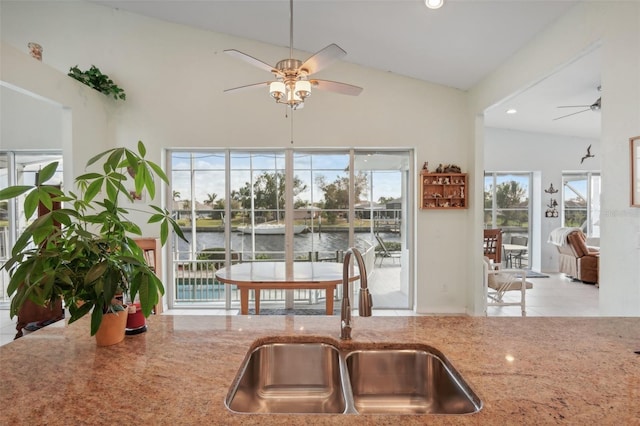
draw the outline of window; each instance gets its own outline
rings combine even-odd
[[[512,227],[527,229],[529,220],[530,194],[530,186],[531,178],[530,174],[519,174],[490,173],[485,174],[484,197],[485,221],[485,227],[489,228],[501,227],[499,228]]]
[[[487,229],[499,228],[503,230],[503,242],[508,243],[512,236],[524,236],[529,237],[530,222],[531,178],[531,173],[505,173],[495,172],[493,173],[485,173],[484,192],[484,224]]]
[[[60,151],[44,152],[0,151],[0,189],[15,185],[34,185],[37,174],[40,169],[51,162],[58,161],[59,165],[56,173],[49,183],[53,185],[62,185],[62,156]],[[25,195],[6,201],[0,201],[0,264],[4,264],[9,255],[9,251],[27,224],[22,207],[24,203]],[[5,303],[9,301],[6,289],[8,282],[8,273],[3,269],[0,273],[0,303]]]
[[[576,227],[581,228],[586,235],[590,237],[600,237],[600,196],[601,182],[600,173],[582,172],[580,173],[563,173],[563,180],[562,205],[562,222],[564,227]]]
[[[335,253],[354,244],[350,238],[348,222],[350,202],[349,197],[350,185],[349,172],[350,156],[348,152],[306,152],[294,153],[294,179],[299,179],[301,184],[294,193],[296,198],[294,202],[295,212],[297,219],[304,218],[309,227],[308,240],[304,245],[301,238],[295,239],[295,258],[304,257],[306,252],[310,252],[320,259],[327,259],[335,257]],[[365,184],[361,175],[356,174],[354,184],[357,200]]]
[[[412,195],[408,193],[412,153],[408,151],[358,151],[344,150],[242,150],[172,151],[168,155],[171,180],[172,212],[182,227],[189,242],[173,241],[173,287],[168,291],[170,306],[206,306],[232,308],[238,304],[239,298],[234,286],[217,283],[212,273],[224,264],[226,250],[232,262],[282,261],[290,257],[295,261],[317,261],[340,262],[344,251],[352,245],[369,254],[368,272],[370,276],[374,269],[380,281],[378,285],[370,279],[370,289],[376,298],[376,308],[408,308],[412,305],[407,243]],[[385,260],[377,256],[377,236],[398,253],[405,253],[404,262],[400,256]],[[295,303],[314,303],[325,291],[301,290],[294,293]],[[261,299],[266,303],[285,299],[284,290],[263,290]],[[286,228],[293,232],[293,247],[287,247]]]

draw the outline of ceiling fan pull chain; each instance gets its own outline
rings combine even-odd
[[[294,130],[294,116],[293,111],[292,109],[291,114],[290,132],[291,140],[290,142],[293,146],[294,140],[293,134]]]

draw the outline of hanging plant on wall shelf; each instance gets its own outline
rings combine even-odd
[[[70,68],[69,76],[108,96],[113,96],[115,100],[119,99],[126,100],[126,95],[124,90],[119,87],[106,75],[101,72],[100,69],[92,65],[88,71],[82,71],[76,66]]]

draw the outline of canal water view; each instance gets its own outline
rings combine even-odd
[[[321,256],[348,248],[348,232],[323,232],[322,233],[314,232],[301,233],[294,236],[294,249],[296,256],[305,255],[309,252],[319,252]],[[255,235],[255,249],[252,245],[253,239],[252,235],[234,231],[231,236],[231,250],[243,253],[243,257],[250,256],[253,251],[257,254],[270,253],[269,258],[284,257],[284,235]],[[224,248],[224,232],[206,232],[198,231],[194,242],[191,232],[184,232],[185,236],[190,243],[194,243],[195,252],[199,252],[205,249]],[[370,233],[355,233],[356,247],[362,248],[378,244]],[[189,259],[190,245],[179,239],[180,260]],[[379,232],[384,242],[401,242],[399,233]]]

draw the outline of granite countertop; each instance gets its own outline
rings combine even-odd
[[[224,399],[250,346],[258,339],[276,335],[285,340],[298,336],[322,336],[339,339],[339,317],[311,316],[168,316],[149,317],[149,332],[127,337],[123,343],[99,349],[89,334],[88,317],[68,326],[50,326],[0,348],[0,425],[50,425],[109,424],[118,421],[143,425],[240,424],[302,424],[311,425],[334,424],[593,424],[640,425],[640,356],[633,352],[640,349],[640,318],[537,318],[433,317],[354,317],[353,340],[362,343],[423,343],[441,350],[482,400],[485,405],[479,413],[458,416],[434,415],[293,415],[235,414],[225,408]]]

